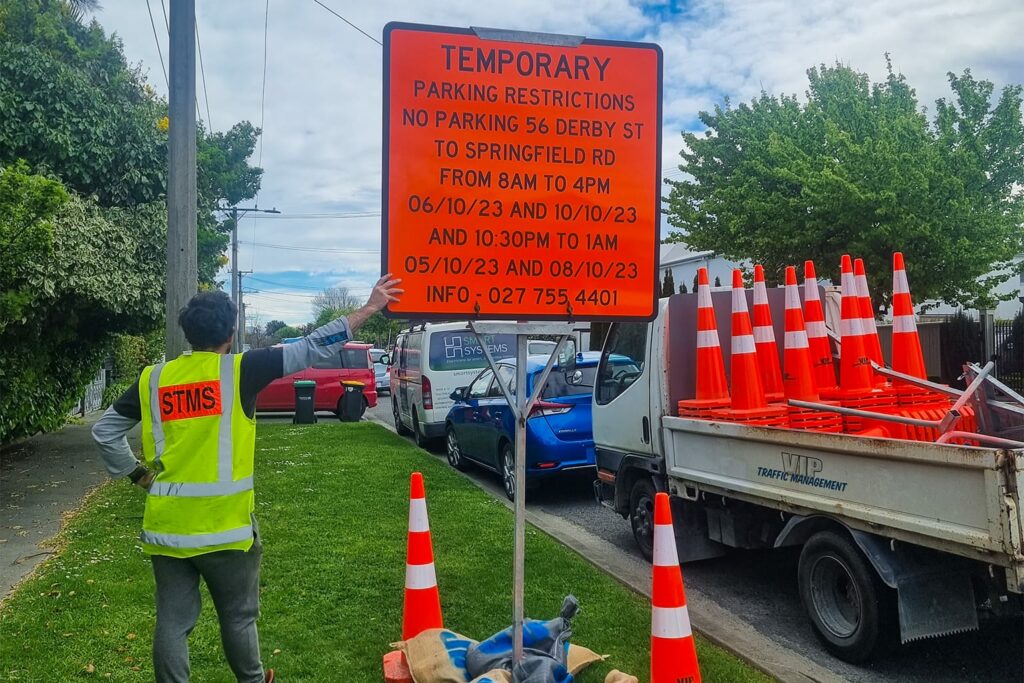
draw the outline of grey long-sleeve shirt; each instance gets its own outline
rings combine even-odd
[[[242,356],[240,371],[240,398],[245,414],[251,418],[254,414],[257,394],[271,382],[309,367],[338,353],[351,336],[351,330],[345,317],[335,320],[315,330],[309,335],[294,343],[246,352]],[[127,442],[127,434],[141,419],[138,378],[135,383],[111,405],[91,430],[108,473],[114,478],[125,477],[135,470],[140,464]]]

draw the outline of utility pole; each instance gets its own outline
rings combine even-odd
[[[197,196],[196,173],[196,122],[194,104],[196,96],[195,8],[194,0],[170,0],[169,51],[169,97],[168,184],[167,197],[168,217],[165,348],[167,360],[174,359],[187,349],[187,342],[177,322],[178,313],[197,291]]]
[[[242,348],[245,321],[241,296],[241,274],[238,268],[238,225],[239,217],[249,213],[259,213],[278,214],[282,213],[274,208],[268,210],[255,207],[248,207],[240,208],[236,206],[229,209],[225,207],[218,207],[219,211],[231,213],[232,227],[231,245],[232,253],[231,259],[232,265],[232,300],[236,306],[237,312],[236,331],[232,350],[233,354],[240,352]]]

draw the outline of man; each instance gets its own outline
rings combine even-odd
[[[151,556],[156,584],[156,624],[152,656],[158,683],[183,683],[189,681],[188,637],[200,614],[199,577],[207,583],[219,619],[222,642],[227,660],[239,683],[272,683],[275,674],[262,668],[256,625],[262,547],[254,515],[253,479],[256,396],[268,383],[337,354],[368,317],[399,298],[402,291],[388,273],[376,283],[365,307],[319,328],[295,344],[229,355],[235,331],[236,307],[222,291],[198,293],[179,314],[179,322],[192,348],[177,359],[145,368],[136,384],[119,398],[93,427],[92,433],[112,478],[126,477],[147,491],[141,538],[144,552]],[[138,461],[128,445],[126,433],[141,421],[144,464]]]

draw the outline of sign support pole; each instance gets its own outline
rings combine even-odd
[[[471,323],[470,327],[478,341],[515,418],[516,428],[515,438],[513,592],[513,666],[522,660],[523,648],[525,564],[526,423],[556,362],[561,351],[572,332],[572,325],[568,323],[527,324],[521,323]],[[512,331],[517,335],[516,376],[515,393],[500,379],[497,363],[491,354],[483,335]],[[528,344],[530,336],[539,334],[558,335],[558,340],[554,350],[536,381],[530,394],[526,395]]]

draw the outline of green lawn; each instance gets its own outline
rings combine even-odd
[[[480,640],[507,626],[510,620],[512,513],[438,460],[377,425],[324,423],[313,426],[261,425],[257,445],[257,511],[265,547],[260,628],[264,659],[284,681],[380,681],[380,658],[400,635],[409,474],[417,469],[424,473],[446,627]],[[0,680],[65,681],[95,678],[119,681],[151,681],[150,647],[154,618],[152,572],[135,539],[141,522],[142,494],[119,481],[103,487],[73,520],[58,540],[60,550],[0,608]],[[546,619],[555,616],[566,593],[576,594],[583,608],[575,622],[573,641],[612,657],[581,676],[582,681],[600,681],[614,667],[648,679],[649,604],[645,598],[634,594],[544,534],[530,528],[527,540],[527,615]],[[233,681],[221,654],[212,604],[204,594],[204,612],[191,640],[193,674],[196,681]],[[770,681],[736,658],[707,643],[698,641],[704,681]]]

